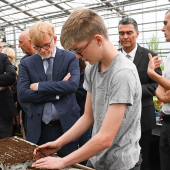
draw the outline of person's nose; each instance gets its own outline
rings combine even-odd
[[[46,51],[46,50],[42,48],[41,47],[40,52],[42,52]]]
[[[21,48],[21,44],[19,42],[18,47]]]
[[[128,36],[125,32],[124,37],[126,40],[128,37]]]
[[[162,31],[165,32],[165,26],[163,26]]]

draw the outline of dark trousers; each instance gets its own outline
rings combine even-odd
[[[137,166],[136,166],[133,168],[129,170],[140,170],[141,166],[139,165]]]
[[[160,133],[160,144],[159,148],[160,152],[160,156],[161,170],[170,170],[170,122],[167,123],[163,121],[163,122]]]
[[[0,115],[0,139],[2,139],[7,137],[11,137],[13,134],[13,120],[11,117],[10,119],[6,118],[1,114]]]
[[[148,170],[150,169],[149,158],[149,148],[151,136],[152,131],[150,129],[149,131],[143,132],[141,134],[141,138],[139,142],[139,143],[141,147],[141,152],[142,158],[141,169],[139,170]]]
[[[57,126],[51,126],[45,125],[42,121],[41,134],[39,141],[38,141],[37,145],[41,145],[46,143],[49,142],[53,141],[57,139],[61,136],[63,135],[63,131],[61,125]],[[71,142],[68,144],[62,147],[57,153],[58,156],[61,157],[67,156],[69,154],[78,149],[78,140],[77,140],[73,142]]]
[[[90,140],[91,136],[91,132],[92,128],[91,128],[88,130],[80,137],[79,142],[79,147],[83,146],[84,144]]]

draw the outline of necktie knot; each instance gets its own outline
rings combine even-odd
[[[128,53],[126,56],[129,60],[131,57]]]
[[[49,58],[43,60],[45,60],[49,63],[47,64],[53,63],[53,59],[55,59],[53,57],[49,57]]]

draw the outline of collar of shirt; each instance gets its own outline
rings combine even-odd
[[[44,59],[41,55],[41,57],[43,61],[43,64],[45,73],[46,73],[48,65],[48,61],[46,60],[44,60]],[[51,57],[55,58],[56,52],[56,47],[54,51],[54,52]]]
[[[137,43],[135,47],[130,53],[126,53],[123,49],[122,47],[122,53],[126,56],[128,54],[130,55],[132,59],[131,58],[132,62],[134,60],[137,49],[138,46]]]

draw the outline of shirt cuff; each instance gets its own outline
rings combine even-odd
[[[37,84],[37,90],[38,92],[39,81]]]

